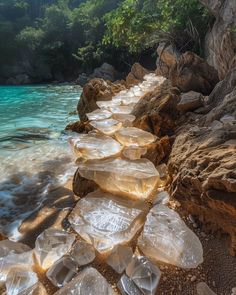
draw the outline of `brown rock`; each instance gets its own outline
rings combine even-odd
[[[83,121],[76,121],[76,122],[69,124],[66,126],[65,130],[70,130],[74,132],[81,133],[87,133],[92,130],[92,127],[87,123],[89,122]]]
[[[182,112],[192,111],[203,106],[203,96],[201,93],[193,92],[195,91],[191,91],[181,95],[181,99],[177,106],[177,109]]]
[[[86,178],[81,177],[78,170],[77,170],[74,176],[72,185],[74,194],[77,196],[81,197],[79,198],[85,197],[88,193],[92,192],[98,188],[98,186],[93,181],[85,179]]]
[[[148,146],[147,152],[144,157],[148,159],[153,162],[156,167],[162,160],[163,160],[168,157],[171,151],[171,145],[170,140],[168,136],[165,136],[163,137],[152,144]]]
[[[141,82],[142,81],[144,76],[149,73],[149,71],[143,67],[138,63],[136,63],[132,66],[131,71],[128,75],[126,79],[126,83],[128,87],[135,85]]]

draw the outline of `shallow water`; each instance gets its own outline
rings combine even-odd
[[[72,121],[78,120],[78,116],[75,113],[77,103],[81,93],[81,89],[73,86],[54,86],[44,85],[42,86],[13,86],[9,87],[5,86],[0,86],[0,123],[1,121],[0,133],[0,232],[14,239],[18,234],[17,230],[22,220],[41,207],[49,191],[64,184],[73,174],[75,170],[73,154],[68,146],[68,138],[70,134],[64,131],[65,126]]]

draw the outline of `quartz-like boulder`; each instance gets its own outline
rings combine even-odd
[[[142,226],[144,221],[144,214],[145,205],[136,204],[134,201],[127,200],[101,191],[96,191],[89,194],[78,202],[69,217],[69,221],[73,229],[84,239],[95,247],[100,252],[106,252],[111,250],[115,246],[122,243],[128,243]]]
[[[149,132],[147,132],[141,129],[133,127],[126,127],[128,128],[123,128],[116,132],[115,135],[116,139],[122,144],[125,146],[146,146],[152,143],[156,140],[156,136],[155,136]]]
[[[122,295],[143,295],[143,293],[128,276],[124,274],[120,279],[117,285],[118,288]]]
[[[131,114],[132,110],[133,112],[134,104],[132,104],[130,105],[114,106],[109,108],[109,111],[113,114]]]
[[[111,119],[107,119],[98,121],[92,121],[91,120],[90,125],[102,133],[106,135],[111,135],[113,134],[122,127],[122,123],[116,120],[109,118]]]
[[[87,113],[86,116],[87,116],[89,120],[93,121],[98,120],[102,120],[110,118],[112,115],[112,113],[107,110],[103,109],[97,109],[90,113]]]
[[[153,207],[148,215],[143,231],[138,241],[138,246],[145,255],[154,260],[161,261],[183,268],[195,268],[203,262],[203,251],[201,243],[197,236],[189,229],[177,213],[166,206],[161,204]]]
[[[131,248],[127,246],[122,245],[118,245],[114,247],[112,251],[107,258],[106,262],[109,265],[118,273],[122,273],[126,268],[131,260],[133,255],[133,252]]]
[[[142,256],[140,257],[136,257],[134,256],[132,260],[126,269],[126,273],[129,277],[145,295],[154,295],[158,286],[161,275],[161,272],[157,266],[150,262],[147,258]]]
[[[89,134],[78,134],[76,138],[71,139],[71,143],[74,151],[77,156],[84,159],[100,159],[109,157],[120,153],[123,147],[115,140],[108,136],[107,136],[100,134],[95,134],[91,133]]]
[[[146,159],[131,160],[118,158],[113,159],[99,160],[88,161],[84,163],[80,163],[78,166],[81,176],[94,181],[104,190],[115,194],[133,197],[133,198],[138,199],[146,199],[151,193],[157,185],[159,180],[159,174],[152,163],[152,162]]]
[[[135,120],[135,116],[128,114],[113,114],[112,117],[116,120],[122,123],[123,127],[127,127],[132,126],[132,124]]]
[[[74,234],[70,234],[64,231],[56,229],[50,228],[48,229],[47,229],[39,235],[36,241],[35,246],[35,253],[38,261],[40,265],[43,269],[47,269],[51,266],[59,259],[64,255],[70,250],[72,245],[75,240],[75,236]]]
[[[217,294],[213,292],[205,282],[202,282],[198,283],[196,288],[197,290],[197,294],[200,295],[215,295]]]
[[[139,159],[147,153],[147,149],[146,147],[132,146],[128,146],[123,149],[122,154],[127,158],[131,160],[135,160]]]
[[[91,267],[87,268],[85,268],[82,272],[69,283],[64,287],[54,294],[57,295],[110,295],[115,295],[115,294],[111,287],[103,276],[95,269]]]
[[[74,246],[71,252],[71,255],[72,257],[78,264],[80,266],[86,265],[90,263],[94,260],[96,256],[94,248],[92,245],[86,242],[82,241],[78,241]]]

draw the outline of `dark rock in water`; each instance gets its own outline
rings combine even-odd
[[[79,170],[77,170],[74,176],[73,181],[73,190],[74,194],[80,197],[80,198],[84,197],[89,193],[94,191],[99,188],[98,187],[96,183],[91,180],[84,178],[80,175]]]

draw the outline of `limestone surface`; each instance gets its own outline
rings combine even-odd
[[[124,148],[122,154],[127,158],[131,160],[141,159],[140,158],[147,153],[147,148],[145,147],[133,146],[129,146]]]
[[[111,135],[115,133],[117,131],[122,127],[122,123],[116,120],[112,119],[104,119],[106,120],[95,121],[91,121],[90,124],[92,126],[96,129],[105,134],[106,135]]]
[[[74,278],[71,282],[66,285],[61,289],[57,292],[56,291],[55,295],[110,295],[115,295],[115,294],[111,287],[103,276],[95,269],[91,267],[88,267],[78,274],[78,276]]]
[[[84,159],[100,159],[109,157],[117,154],[121,152],[122,148],[122,147],[117,141],[110,137],[100,134],[96,134],[91,133],[87,134],[80,134],[75,138],[70,141],[73,147],[73,149],[76,155]]]
[[[143,293],[141,291],[135,284],[128,276],[124,274],[119,281],[117,285],[118,288],[122,295],[143,295]]]
[[[68,256],[64,256],[53,264],[49,269],[46,274],[47,278],[51,281],[54,286],[58,287],[62,287],[73,279],[77,274],[77,269],[78,265],[73,259]]]
[[[38,261],[40,265],[43,269],[47,269],[54,264],[54,262],[61,258],[64,255],[70,250],[72,245],[75,240],[75,236],[74,234],[70,234],[64,231],[51,228],[47,229],[39,235],[36,241],[35,246],[35,253]]]
[[[197,294],[200,295],[215,295],[217,294],[213,292],[205,282],[202,282],[198,283],[196,288],[197,290]]]
[[[156,186],[159,180],[159,175],[155,167],[152,162],[146,159],[140,159],[131,161],[127,159],[116,158],[114,159],[96,160],[88,161],[85,163],[80,163],[78,166],[81,176],[90,180],[94,181],[104,190],[115,194],[133,197],[133,198],[138,199],[146,199],[150,194]]]
[[[107,110],[99,109],[97,109],[90,113],[87,113],[86,115],[90,121],[97,120],[102,120],[110,118],[112,115],[112,113]]]
[[[145,255],[154,260],[161,261],[183,268],[195,268],[203,262],[203,251],[201,243],[197,236],[188,228],[184,222],[176,212],[168,208],[167,206],[161,204],[153,207],[147,217],[144,229],[138,241],[138,246]]]
[[[73,229],[84,239],[95,247],[97,251],[102,253],[110,251],[116,245],[129,242],[142,226],[144,221],[144,213],[140,207],[141,205],[129,200],[124,200],[124,199],[98,190],[89,194],[84,198],[79,201],[69,217],[69,221]]]
[[[117,273],[121,273],[125,270],[132,258],[133,254],[133,252],[131,248],[127,246],[122,245],[118,245],[114,247],[112,251],[108,257],[106,261],[108,265],[110,265]]]
[[[161,276],[161,272],[158,267],[151,263],[147,258],[142,256],[140,257],[136,257],[134,256],[132,260],[126,269],[126,273],[129,277],[145,295],[154,295],[158,286],[159,281]]]
[[[80,266],[86,265],[90,263],[94,260],[96,256],[94,248],[92,245],[86,242],[82,241],[77,241],[72,250],[71,255],[73,258],[78,264]]]
[[[126,127],[128,128],[123,128],[116,132],[115,135],[116,139],[122,144],[125,146],[146,146],[152,143],[156,140],[156,137],[152,134],[141,129],[134,127]]]

